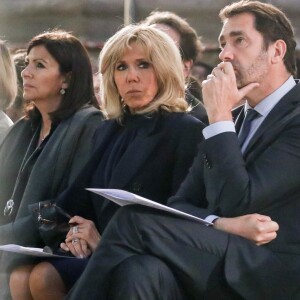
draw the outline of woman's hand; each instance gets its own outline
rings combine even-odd
[[[233,234],[241,236],[254,242],[258,245],[269,243],[277,237],[277,233],[279,226],[276,222],[272,221],[270,217],[264,215],[256,214],[250,214],[242,216],[233,218],[218,218],[214,223],[214,228],[220,230]]]
[[[66,237],[65,243],[61,243],[61,248],[66,251],[71,251],[72,254],[77,257],[86,257],[90,255],[95,250],[98,245],[100,241],[101,237],[95,226],[95,224],[91,221],[78,216],[74,216],[74,217],[70,219],[69,223],[77,225],[72,226],[69,231]]]

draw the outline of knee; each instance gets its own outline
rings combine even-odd
[[[29,292],[29,280],[32,268],[32,266],[28,265],[23,265],[25,266],[20,266],[14,269],[11,273],[9,280],[9,285],[11,293],[14,296],[24,295]]]
[[[29,282],[29,279],[30,273],[25,267],[21,266],[16,268],[12,271],[9,281],[11,287],[12,286],[16,286],[20,284],[21,283],[25,282]]]
[[[56,271],[52,265],[47,262],[43,262],[38,264],[32,269],[29,280],[30,289],[33,293],[42,291],[48,289],[50,281],[55,277],[55,273]]]
[[[114,294],[118,293],[120,296],[129,295],[134,299],[137,299],[133,295],[139,294],[145,296],[140,299],[147,299],[147,296],[151,295],[155,295],[154,299],[160,292],[163,288],[163,290],[172,288],[174,291],[174,285],[176,289],[177,283],[173,274],[165,263],[154,257],[146,255],[136,255],[127,259],[115,269],[111,277],[111,282],[110,289]],[[169,300],[169,297],[165,298]]]

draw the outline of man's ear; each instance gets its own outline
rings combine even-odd
[[[272,46],[272,58],[271,56],[272,63],[276,63],[280,62],[284,60],[284,57],[286,53],[286,47],[287,49],[286,43],[282,40],[277,40]]]
[[[189,75],[190,74],[193,63],[193,61],[191,60],[185,60],[187,61],[183,61],[183,68],[184,76],[186,79]]]

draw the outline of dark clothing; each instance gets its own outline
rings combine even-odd
[[[206,125],[210,124],[209,123],[208,118],[205,107],[204,106],[202,102],[191,94],[189,90],[186,90],[185,93],[185,98],[187,102],[190,106],[191,108],[190,114],[195,117],[201,121]]]
[[[71,187],[58,197],[57,203],[71,215],[78,215],[94,220],[101,234],[118,206],[109,201],[84,189],[88,187],[95,188],[110,188],[123,189],[140,195],[160,203],[165,203],[170,196],[175,194],[186,175],[198,150],[198,144],[203,139],[202,130],[204,126],[201,122],[185,113],[169,113],[161,111],[149,116],[136,116],[128,126],[120,125],[116,120],[106,121],[98,129],[97,139],[95,143],[95,150],[91,158]]]
[[[29,205],[41,201],[54,198],[68,186],[76,177],[91,155],[92,141],[96,129],[102,121],[102,115],[100,111],[93,107],[86,105],[56,127],[47,140],[37,148],[40,124],[40,119],[35,122],[23,118],[12,127],[0,147],[0,218],[1,222],[0,231],[0,244],[14,243],[27,246],[44,247],[43,243],[40,238],[38,230],[28,209]],[[6,252],[1,252],[0,271],[0,299],[7,299],[7,269],[19,256]],[[12,194],[16,204],[12,216],[4,217],[3,212],[7,200],[12,199]]]
[[[153,256],[143,255],[134,255],[126,260],[117,267],[110,276],[109,281],[113,283],[109,291],[109,299],[122,300],[126,299],[135,300],[144,300],[148,299],[163,300],[183,300],[185,299],[176,279],[171,271],[165,263]],[[138,276],[138,280],[136,280],[136,276]]]
[[[254,243],[240,237],[228,234],[189,220],[154,209],[132,205],[123,207],[119,210],[103,235],[100,245],[92,256],[86,269],[66,299],[70,300],[85,299],[116,299],[109,297],[110,291],[116,289],[120,282],[112,280],[114,272],[136,255],[141,256],[141,265],[144,255],[150,255],[164,262],[172,272],[187,299],[192,300],[204,299],[209,300],[230,300],[253,299],[262,300],[269,299],[280,300],[285,299],[296,300],[300,299],[300,295],[295,292],[299,287],[300,274],[298,269],[291,270],[273,253],[263,246],[258,247]],[[149,277],[145,283],[137,271],[123,280],[128,281],[132,280],[137,281],[136,285],[147,285],[148,300],[155,300],[155,289],[151,285],[158,287],[153,278]]]
[[[258,247],[252,242],[237,236],[231,235],[197,223],[152,210],[143,208],[123,208],[107,229],[84,274],[67,299],[85,299],[91,297],[98,299],[106,299],[105,280],[115,266],[133,254],[144,254],[153,255],[162,260],[168,265],[184,289],[189,293],[190,299],[222,299],[215,296],[214,291],[228,296],[227,299],[234,299],[236,294],[245,299],[300,299],[300,222],[299,218],[300,200],[300,85],[298,84],[277,103],[257,130],[242,155],[236,134],[232,132],[221,133],[202,142],[198,154],[188,175],[176,195],[170,199],[169,204],[173,207],[200,217],[205,217],[211,213],[226,217],[232,217],[256,212],[268,215],[279,224],[279,231],[276,239],[264,246]],[[97,273],[97,278],[92,277]]]
[[[70,188],[61,195],[57,201],[58,205],[72,215],[79,215],[87,219],[93,220],[101,235],[112,217],[119,207],[118,205],[84,189],[88,187],[97,188],[112,188],[123,189],[143,196],[157,202],[165,204],[168,198],[175,194],[186,175],[197,152],[198,144],[202,139],[202,130],[204,126],[200,121],[185,113],[171,113],[161,111],[148,115],[141,115],[127,116],[122,126],[114,120],[105,121],[98,131],[98,140],[96,144],[94,153],[87,165]],[[54,259],[53,264],[61,275],[63,279],[64,274]],[[77,260],[69,260],[69,268],[76,264]]]
[[[9,223],[1,226],[0,227],[0,239],[1,243],[18,243],[24,245],[37,246],[38,235],[33,234],[35,228],[28,210],[28,205],[56,197],[61,192],[74,180],[91,155],[92,141],[96,129],[102,121],[102,115],[100,111],[93,107],[86,106],[67,119],[61,122],[53,132],[46,143],[41,145],[43,151],[37,150],[38,156],[33,155],[25,163],[31,165],[29,169],[24,168],[24,175],[20,171],[19,180],[23,175],[27,179],[26,184],[22,184],[22,191],[19,196],[20,209],[16,210],[18,223],[14,222],[10,217],[7,218],[3,216],[3,211],[7,200],[11,198],[14,188],[18,183],[16,180],[27,153],[36,148],[40,123],[33,123],[29,120],[23,119],[16,123],[11,129],[0,148],[0,182],[5,183],[0,185],[0,217],[2,224]],[[26,225],[26,231],[23,230]]]

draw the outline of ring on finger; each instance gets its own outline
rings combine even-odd
[[[79,232],[79,230],[78,226],[73,226],[72,229],[72,233],[74,234]]]
[[[72,244],[75,244],[79,242],[79,239],[76,238],[72,240]]]

